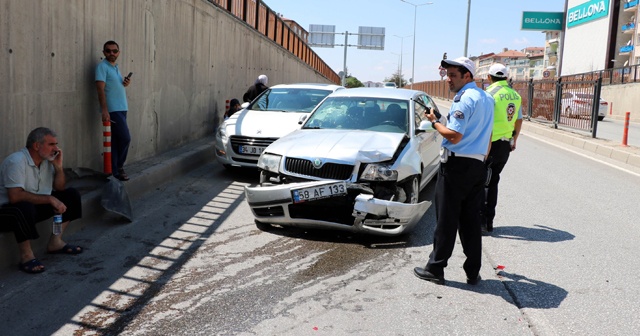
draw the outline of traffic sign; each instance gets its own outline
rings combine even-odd
[[[447,73],[446,69],[440,69],[439,74],[441,77],[445,77],[447,74]]]
[[[550,71],[546,70],[544,71],[543,72],[543,76],[544,78],[548,78],[550,75]]]

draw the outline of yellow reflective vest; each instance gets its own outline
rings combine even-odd
[[[487,87],[486,92],[493,97],[495,101],[494,114],[494,124],[493,129],[492,142],[502,139],[510,139],[512,138],[515,125],[521,106],[521,97],[515,90],[511,88],[506,80],[502,80],[494,83]]]

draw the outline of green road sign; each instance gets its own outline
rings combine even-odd
[[[522,30],[537,30],[541,31],[554,30],[562,30],[563,26],[564,12],[530,12],[524,11],[522,18]]]

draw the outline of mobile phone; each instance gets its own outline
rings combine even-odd
[[[59,155],[60,151],[54,151],[52,155],[48,158],[48,161],[52,161]]]
[[[125,78],[125,79],[129,79],[133,74],[131,71]]]

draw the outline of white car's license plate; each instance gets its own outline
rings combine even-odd
[[[259,155],[264,151],[266,147],[252,146],[239,146],[239,152],[242,154],[252,154]]]
[[[312,187],[292,190],[293,203],[298,203],[332,197],[344,195],[347,193],[346,184],[345,182],[339,182],[335,183]]]

